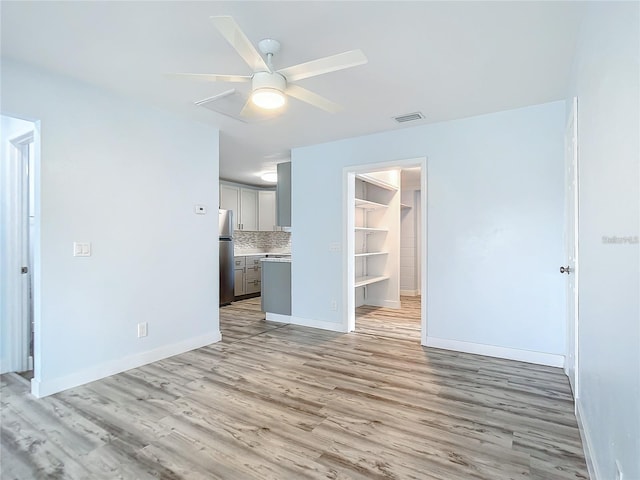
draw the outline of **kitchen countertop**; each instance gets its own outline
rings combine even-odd
[[[234,251],[234,257],[253,256],[272,255],[287,256],[291,256],[291,253],[287,252],[288,253],[278,252],[257,252],[245,253],[247,252],[239,253],[235,253]]]
[[[287,256],[289,257],[282,257],[278,258],[278,257],[267,258],[263,258],[259,261],[264,262],[274,262],[287,263],[291,263],[291,256]]]

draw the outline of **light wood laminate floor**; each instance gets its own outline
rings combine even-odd
[[[359,313],[356,333],[346,335],[265,321],[256,298],[221,308],[222,342],[38,400],[30,396],[25,380],[14,374],[1,375],[1,479],[307,479],[538,479],[543,480],[585,479],[587,474],[567,379],[559,369],[421,347],[403,318],[401,311],[363,308]],[[380,322],[388,322],[389,337]]]

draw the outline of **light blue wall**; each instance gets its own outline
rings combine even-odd
[[[564,171],[563,148],[565,102],[547,104],[449,122],[409,128],[292,150],[292,253],[292,313],[294,317],[338,324],[342,322],[346,291],[343,282],[343,253],[329,251],[329,243],[343,241],[344,217],[343,168],[350,166],[424,157],[428,158],[427,208],[428,212],[428,336],[438,338],[563,355],[565,338],[564,282],[557,271],[563,260]],[[335,298],[340,304],[337,312],[331,311],[330,302]]]
[[[582,28],[576,55],[573,93],[578,96],[578,133],[580,209],[579,368],[579,394],[578,407],[585,431],[596,480],[615,479],[616,459],[620,463],[625,479],[640,479],[640,251],[638,243],[604,244],[602,237],[629,237],[637,239],[640,232],[640,10],[638,2],[596,2],[589,5]]]
[[[40,250],[36,257],[36,390],[44,394],[180,351],[210,342],[219,334],[218,311],[217,241],[218,169],[218,129],[188,121],[86,84],[5,60],[2,64],[2,113],[40,121],[41,154],[39,215],[41,222]],[[72,257],[73,241],[92,242],[92,257]],[[148,337],[137,339],[137,322],[148,322]],[[194,214],[194,204],[208,205],[210,214],[203,216]]]

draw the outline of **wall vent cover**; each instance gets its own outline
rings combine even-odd
[[[424,119],[424,115],[420,112],[412,112],[414,113],[405,114],[394,117],[393,117],[396,122],[401,123],[409,122]]]

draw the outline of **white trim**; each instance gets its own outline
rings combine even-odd
[[[1,155],[3,160],[0,173],[0,185],[2,193],[2,205],[0,209],[0,219],[4,225],[0,240],[2,247],[0,258],[2,269],[0,276],[0,315],[5,342],[0,363],[0,373],[29,371],[30,318],[31,306],[28,296],[34,266],[29,262],[29,211],[28,207],[29,195],[28,175],[34,175],[34,171],[27,174],[28,145],[35,142],[35,124],[29,122],[28,131],[14,136],[2,142],[3,151]],[[28,275],[20,274],[20,268],[26,265],[30,270]],[[36,245],[36,238],[30,240]]]
[[[291,317],[292,316],[288,315],[266,312],[265,315],[265,320],[270,321],[271,321],[282,323],[291,323]]]
[[[342,323],[331,322],[300,317],[276,314],[272,313],[266,313],[266,320],[280,322],[289,324],[332,331],[343,333],[346,333],[346,329]]]
[[[31,392],[35,397],[40,398],[71,388],[110,376],[130,369],[135,368],[176,355],[218,342],[222,339],[220,331],[215,331],[201,336],[192,338],[173,344],[164,346],[151,350],[131,355],[76,372],[65,376],[42,381],[31,379]]]
[[[564,368],[565,374],[569,377],[572,393],[575,401],[580,397],[579,365],[579,278],[580,274],[579,259],[579,195],[578,144],[578,98],[573,96],[571,109],[565,127],[564,139],[571,142],[572,164],[573,177],[570,181],[574,183],[573,196],[573,225],[567,225],[565,220],[565,244],[567,237],[567,228],[573,228],[573,255],[574,259],[573,266],[574,270],[573,275],[574,288],[573,293],[573,318],[566,318],[567,330],[570,323],[573,323],[573,339],[566,338],[566,348],[569,349],[569,341],[573,343],[574,362],[572,367],[566,360]],[[567,309],[571,300],[566,297]],[[570,366],[573,368],[573,378],[570,374]],[[565,179],[565,188],[568,188],[567,183],[569,179]],[[567,160],[565,147],[565,169]],[[565,250],[569,251],[569,246],[565,245]],[[572,138],[567,138],[569,134]],[[569,261],[568,254],[566,260]]]
[[[401,307],[401,303],[400,301],[388,300],[384,300],[380,302],[372,301],[369,299],[366,300],[366,305],[395,309],[400,309]]]
[[[401,288],[400,293],[400,295],[403,296],[418,296],[420,295],[420,291],[416,289],[412,290],[402,290]]]
[[[588,471],[589,477],[592,480],[599,480],[604,478],[597,469],[597,464],[595,460],[594,450],[589,431],[585,424],[582,414],[581,401],[576,399],[575,406],[576,418],[583,447],[585,459]]]
[[[525,350],[482,344],[432,337],[427,337],[425,346],[481,355],[499,358],[521,361],[530,363],[562,368],[564,365],[564,356],[555,354]]]

